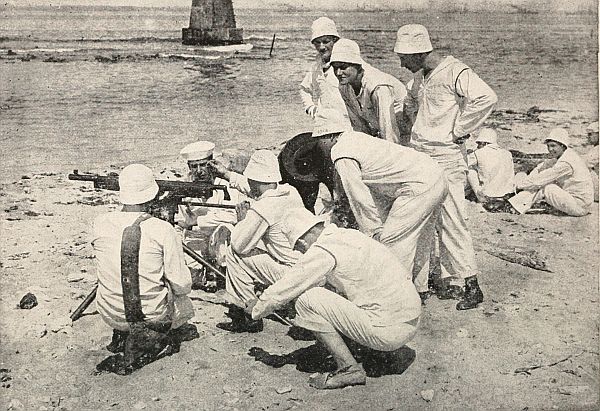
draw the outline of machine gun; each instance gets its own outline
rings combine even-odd
[[[177,206],[183,203],[183,198],[210,198],[214,190],[223,191],[225,200],[231,200],[230,195],[225,185],[216,185],[201,181],[197,182],[190,182],[167,180],[156,180],[159,188],[159,192],[156,199],[151,206],[151,213],[159,218],[165,219],[172,224],[174,223],[174,216],[177,211]],[[68,180],[85,181],[90,181],[94,183],[94,188],[115,191],[119,191],[118,174],[112,173],[107,175],[89,174],[81,174],[75,169],[73,173],[68,175]],[[192,203],[206,207],[227,208],[235,207],[206,203]]]
[[[209,198],[212,194],[213,190],[223,190],[225,200],[231,199],[226,185],[216,185],[204,182],[188,182],[165,180],[156,180],[160,191],[151,206],[151,213],[157,217],[169,221],[172,225],[174,222],[174,215],[179,204],[230,209],[235,209],[235,205],[229,205],[213,204],[201,202],[184,202],[183,198]],[[119,191],[118,175],[114,173],[108,175],[88,174],[80,174],[77,169],[67,176],[69,180],[82,181],[92,181],[95,189],[102,189],[114,191]],[[96,298],[97,284],[90,293],[71,315],[72,321],[75,321],[81,317],[86,309],[92,302]],[[194,259],[218,275],[223,276],[221,272],[189,247],[183,244],[184,251]]]

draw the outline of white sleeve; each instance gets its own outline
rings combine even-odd
[[[300,85],[299,92],[305,112],[310,106],[312,106],[316,104],[313,99],[313,72],[309,70],[304,77]]]
[[[494,91],[475,73],[470,69],[466,69],[460,73],[456,81],[456,93],[465,99],[465,104],[463,108],[456,119],[453,132],[455,136],[461,137],[471,133],[479,127],[492,112],[498,100]]]
[[[176,295],[185,295],[191,292],[192,281],[190,272],[185,262],[184,254],[180,239],[173,227],[168,227],[165,233],[163,248],[164,274],[165,279],[170,283],[172,291]]]
[[[371,237],[383,229],[383,224],[380,217],[378,209],[369,189],[362,180],[360,166],[356,160],[348,158],[341,158],[335,161],[335,168],[339,176],[352,210],[361,232]]]
[[[297,263],[286,271],[280,280],[277,281],[265,290],[258,300],[252,311],[252,316],[254,319],[261,318],[272,313],[275,309],[300,296],[302,293],[311,288],[325,285],[327,276],[335,267],[336,262],[334,258],[331,254],[320,247],[313,246],[299,259]]]
[[[246,195],[249,195],[250,189],[247,178],[244,176],[233,171],[230,171],[229,186],[241,192]]]

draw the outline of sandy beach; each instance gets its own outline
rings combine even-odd
[[[487,298],[477,309],[461,312],[454,310],[455,302],[430,298],[424,308],[421,330],[413,341],[395,354],[395,362],[385,365],[363,361],[370,377],[366,386],[322,393],[307,386],[308,375],[332,365],[313,341],[297,341],[286,326],[268,319],[262,334],[233,334],[216,328],[217,323],[227,321],[222,295],[193,291],[192,297],[196,311],[193,321],[201,337],[183,344],[180,352],[153,363],[127,377],[95,373],[95,365],[110,354],[104,347],[110,340],[111,332],[91,305],[85,316],[73,324],[68,317],[91,289],[95,281],[93,254],[89,241],[91,221],[95,215],[117,207],[115,193],[94,190],[91,185],[67,180],[66,175],[29,174],[0,188],[2,270],[0,300],[2,338],[0,376],[2,383],[0,409],[201,409],[276,410],[301,409],[529,409],[592,410],[598,408],[598,210],[583,218],[537,215],[489,214],[476,204],[468,203],[472,233],[481,270],[480,282]],[[546,265],[547,272],[508,262],[490,253],[501,255],[529,255]],[[16,308],[25,293],[35,293],[39,305],[29,310]],[[159,176],[170,175],[182,165],[174,163],[167,167],[155,168]]]
[[[180,149],[194,140],[212,139],[220,150],[231,148],[248,154],[258,147],[280,147],[283,141],[312,128],[298,98],[298,85],[315,52],[308,40],[310,23],[323,12],[244,10],[237,17],[254,49],[246,53],[220,54],[181,46],[180,31],[189,19],[189,7],[145,10],[87,7],[3,8],[5,26],[0,33],[0,99],[2,158],[0,173],[0,410],[404,410],[598,410],[600,406],[598,202],[588,216],[578,218],[544,214],[518,215],[486,212],[479,204],[466,203],[485,300],[476,310],[456,311],[455,301],[430,298],[424,307],[420,329],[415,338],[384,365],[367,356],[362,361],[369,377],[365,386],[322,392],[308,387],[307,378],[334,365],[315,341],[302,339],[287,326],[268,318],[263,333],[234,335],[215,326],[228,321],[223,293],[191,292],[196,314],[191,323],[197,327],[200,337],[182,344],[181,350],[125,377],[96,372],[96,365],[111,354],[105,348],[112,334],[92,304],[82,318],[72,324],[69,315],[93,288],[96,278],[90,236],[93,217],[119,207],[116,192],[94,190],[92,184],[67,180],[69,169],[98,173],[117,172],[127,163],[140,162],[152,167],[158,179],[184,175],[185,164],[176,158]],[[359,40],[368,62],[406,81],[391,47],[400,23],[418,21],[431,28],[437,46],[467,63],[499,94],[499,105],[484,124],[498,130],[500,146],[526,153],[545,153],[544,138],[553,127],[567,127],[578,153],[587,153],[585,126],[598,119],[597,16],[592,14],[510,13],[369,12],[356,10],[331,12],[346,37]],[[38,304],[30,309],[17,308],[26,293],[35,294]],[[273,58],[267,58],[273,33],[278,33]]]

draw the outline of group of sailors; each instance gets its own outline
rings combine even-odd
[[[353,355],[344,337],[377,353],[397,351],[417,333],[423,303],[430,294],[429,264],[433,249],[438,250],[442,273],[433,290],[440,299],[457,299],[456,310],[474,309],[485,299],[478,283],[478,271],[465,209],[465,187],[470,186],[476,199],[485,203],[522,189],[513,205],[520,213],[540,199],[570,215],[586,215],[593,198],[592,178],[583,160],[571,148],[566,130],[553,130],[545,140],[551,157],[527,175],[514,174],[511,153],[498,146],[496,131],[481,126],[497,104],[496,93],[470,68],[452,56],[445,56],[434,50],[426,27],[412,23],[399,28],[394,49],[402,66],[415,74],[409,86],[364,62],[357,42],[339,37],[335,22],[324,16],[313,23],[311,41],[319,55],[301,83],[300,92],[306,113],[314,119],[313,134],[303,142],[317,158],[322,159],[323,180],[336,200],[343,197],[352,211],[359,230],[343,228],[329,222],[331,210],[309,211],[295,187],[282,182],[278,157],[269,150],[255,150],[242,172],[213,158],[214,143],[205,141],[194,142],[180,151],[189,166],[191,180],[229,185],[231,200],[225,200],[222,191],[203,201],[215,204],[236,204],[235,210],[181,206],[177,221],[183,232],[183,241],[225,267],[230,322],[217,325],[232,332],[258,332],[263,330],[263,318],[293,304],[292,324],[312,332],[336,360],[337,370],[311,377],[310,384],[317,388],[338,388],[366,383],[366,374]],[[153,330],[177,337],[194,312],[187,296],[192,288],[192,272],[200,270],[184,257],[177,232],[172,226],[145,213],[159,190],[149,168],[136,163],[125,168],[119,176],[122,210],[100,216],[95,220],[93,244],[98,264],[98,312],[115,331],[110,350],[123,353],[134,330],[132,323],[153,324]],[[138,277],[137,314],[132,313],[127,272],[133,252]],[[479,130],[477,146],[468,164],[464,141]]]

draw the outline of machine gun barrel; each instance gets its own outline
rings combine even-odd
[[[209,208],[230,209],[234,210],[237,206],[230,204],[220,204],[206,203],[194,201],[184,201],[180,204],[191,206],[199,206]]]
[[[202,197],[210,197],[211,191],[216,190],[224,191],[224,200],[230,200],[230,196],[226,185],[218,185],[201,182],[190,182],[167,180],[156,180],[160,193],[168,192],[170,195],[182,198],[187,197],[195,198]],[[81,174],[75,169],[74,172],[68,175],[68,180],[85,181],[93,181],[94,188],[115,191],[119,191],[118,175],[114,174],[105,175],[91,174]]]

